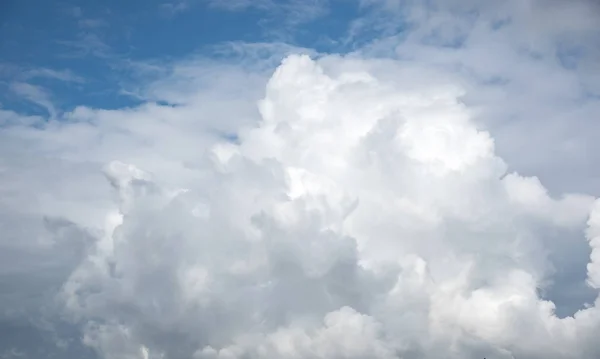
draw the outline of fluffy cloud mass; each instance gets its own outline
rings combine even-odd
[[[541,83],[568,84],[580,75],[533,57],[512,69],[481,65],[473,56],[483,48],[476,35],[484,32],[455,27],[472,35],[463,52],[442,47],[434,51],[422,42],[431,29],[420,28],[388,58],[380,57],[381,42],[347,56],[288,54],[273,72],[260,66],[232,66],[210,62],[181,63],[135,93],[146,102],[130,109],[102,110],[82,106],[47,120],[0,110],[0,174],[1,278],[3,287],[19,284],[19,295],[0,295],[4,323],[28,316],[32,326],[52,333],[49,340],[62,349],[80,343],[87,354],[108,359],[294,359],[581,358],[600,358],[597,334],[600,322],[600,201],[588,194],[550,192],[538,177],[519,173],[500,155],[493,135],[501,116],[526,117],[540,110],[548,100],[563,95],[564,88],[533,90],[526,80],[535,65],[540,75],[555,74],[558,79],[539,78]],[[552,106],[559,118],[579,105],[558,103]],[[24,356],[17,348],[0,352],[2,359]],[[598,107],[598,102],[583,102],[584,115]],[[568,306],[572,313],[558,314],[558,304]],[[527,91],[517,96],[512,90],[521,83]],[[267,52],[287,53],[292,50],[269,47]],[[465,65],[461,71],[449,71],[457,62]],[[525,163],[539,154],[522,153]],[[521,52],[510,50],[501,53],[507,58]],[[529,135],[514,132],[517,143]],[[509,84],[497,89],[494,79]],[[394,8],[395,2],[387,1],[385,9]]]
[[[84,323],[84,342],[108,358],[409,358],[465,357],[512,358],[594,357],[600,353],[591,336],[600,326],[599,311],[594,305],[562,320],[554,315],[554,303],[540,299],[538,292],[554,275],[549,255],[570,246],[569,240],[555,240],[557,232],[574,241],[587,228],[587,240],[594,251],[587,268],[589,285],[600,287],[600,265],[597,261],[600,209],[592,197],[570,194],[552,199],[538,179],[507,172],[507,165],[495,155],[493,138],[473,125],[471,111],[458,100],[463,90],[450,84],[415,86],[400,79],[375,76],[364,61],[327,58],[316,62],[307,56],[289,56],[274,73],[259,104],[260,121],[240,132],[236,140],[199,141],[193,165],[178,170],[179,181],[172,180],[171,167],[154,165],[154,176],[130,163],[109,161],[103,172],[114,193],[115,207],[92,217],[103,229],[92,234],[83,260],[68,277],[59,296],[69,320]],[[86,124],[79,120],[54,130],[72,138],[74,132],[86,133]],[[115,133],[105,140],[114,146],[119,134]],[[155,163],[169,154],[156,152]]]

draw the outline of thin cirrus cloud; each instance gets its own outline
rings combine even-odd
[[[81,105],[61,111],[52,106],[51,89],[23,82],[11,87],[18,94],[55,114],[35,117],[6,107],[0,112],[0,219],[3,230],[0,272],[2,283],[0,331],[11,334],[0,340],[0,357],[155,358],[511,358],[596,358],[600,353],[595,334],[600,326],[598,307],[600,207],[597,201],[595,119],[600,103],[592,64],[597,53],[597,8],[593,2],[532,1],[496,3],[465,1],[438,2],[361,1],[362,17],[352,20],[342,41],[353,46],[343,54],[311,50],[310,44],[229,42],[213,48],[212,56],[192,55],[184,58],[119,60],[131,68],[119,89],[140,101],[140,105],[111,109]],[[61,72],[37,71],[58,80]],[[193,12],[193,5],[179,10]]]

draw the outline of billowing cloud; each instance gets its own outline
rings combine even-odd
[[[357,19],[352,27],[350,43],[356,40],[366,41],[368,45],[359,50],[369,56],[391,57],[425,66],[433,66],[459,78],[467,89],[463,102],[484,111],[476,116],[479,124],[494,133],[498,153],[507,158],[510,166],[520,171],[545,177],[547,186],[553,191],[584,190],[598,192],[596,171],[591,169],[598,159],[591,154],[598,152],[592,147],[595,142],[590,136],[598,131],[592,120],[598,110],[600,42],[600,24],[597,20],[600,15],[600,7],[596,1],[535,0],[494,2],[473,0],[429,1],[365,0],[362,5],[371,10],[371,15]],[[558,163],[569,171],[554,171]],[[373,28],[379,36],[367,36]],[[587,176],[575,176],[585,171]]]
[[[586,187],[573,182],[562,166],[595,144],[573,144],[573,138],[594,138],[589,116],[599,105],[583,66],[569,67],[555,58],[556,38],[573,43],[567,35],[590,33],[597,29],[592,22],[548,21],[563,3],[549,1],[539,14],[537,1],[524,10],[513,3],[496,8],[505,18],[492,17],[493,11],[478,2],[451,1],[423,14],[421,6],[401,7],[389,0],[354,28],[372,26],[384,8],[387,17],[410,19],[410,31],[397,37],[381,27],[382,37],[348,55],[288,54],[311,51],[280,44],[230,44],[221,48],[222,62],[197,57],[172,64],[132,62],[141,80],[123,90],[143,102],[138,107],[110,110],[81,106],[49,120],[0,110],[0,226],[0,279],[4,288],[16,288],[0,296],[0,324],[24,335],[0,342],[0,357],[88,357],[133,359],[352,358],[597,358],[600,354],[595,334],[600,327],[598,292],[600,285],[600,204]],[[588,3],[581,2],[569,12],[594,14]],[[40,333],[46,335],[38,346],[30,345]],[[478,19],[463,16],[479,8]],[[365,9],[383,4],[364,1]],[[549,156],[553,166],[538,164]],[[566,117],[579,126],[565,127]],[[525,29],[532,16],[540,20]],[[285,58],[273,69],[274,58]],[[575,168],[593,160],[586,157]]]
[[[75,133],[92,147],[85,152],[107,162],[103,173],[115,196],[114,206],[106,205],[87,225],[101,224],[81,263],[72,271],[59,296],[65,315],[85,328],[83,342],[105,358],[316,358],[428,358],[445,357],[532,358],[595,357],[599,352],[592,335],[600,323],[594,304],[563,320],[554,315],[554,304],[539,296],[555,275],[552,253],[567,253],[572,243],[587,243],[594,249],[588,268],[588,283],[597,288],[597,225],[594,198],[574,193],[552,198],[537,178],[508,173],[505,162],[495,154],[493,137],[473,124],[472,111],[459,100],[464,91],[449,81],[417,85],[376,74],[369,61],[326,57],[316,61],[306,56],[287,57],[268,82],[255,125],[239,130],[236,141],[221,139],[202,141],[188,159],[194,166],[170,175],[174,167],[154,165],[152,175],[136,166],[136,155],[127,159],[129,163],[111,160],[83,135],[92,129],[81,120],[93,123],[100,112],[74,112],[75,123],[62,125],[45,142]],[[156,161],[174,164],[180,153],[157,153]],[[181,142],[185,127],[169,123],[171,134]],[[156,141],[167,141],[166,130],[151,132],[144,132]],[[143,146],[122,143],[119,153],[136,149],[148,155]],[[175,111],[171,106],[154,111]]]

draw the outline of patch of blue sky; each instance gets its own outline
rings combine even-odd
[[[44,84],[59,101],[62,110],[67,110],[77,105],[83,105],[106,108],[115,108],[136,105],[139,101],[118,91],[120,81],[129,76],[131,69],[123,64],[133,61],[160,60],[172,60],[203,52],[209,57],[212,46],[228,41],[257,42],[266,39],[262,24],[265,15],[262,11],[251,7],[241,11],[229,11],[208,6],[204,1],[195,2],[190,8],[175,13],[161,1],[132,0],[124,1],[48,2],[44,0],[5,1],[1,25],[0,64],[9,65],[14,69],[2,74],[3,86],[18,79],[22,72],[30,69],[47,68],[57,70],[67,69],[86,80],[82,83],[61,83],[54,81]],[[0,100],[4,107],[22,111],[22,101],[15,101],[5,90]],[[38,112],[39,106],[30,107],[30,112]]]
[[[134,106],[141,101],[118,90],[124,79],[130,79],[133,71],[127,64],[138,61],[171,61],[193,55],[223,57],[223,53],[215,53],[215,46],[229,42],[252,43],[282,41],[294,46],[309,48],[322,53],[330,52],[343,53],[352,51],[354,44],[368,42],[368,38],[356,36],[350,39],[349,30],[364,9],[360,8],[358,1],[332,1],[326,10],[296,23],[287,22],[284,14],[253,6],[234,11],[212,6],[206,0],[181,3],[167,3],[157,0],[106,0],[49,2],[40,0],[14,0],[3,3],[0,49],[0,64],[13,66],[13,71],[1,73],[4,95],[0,94],[0,103],[6,108],[33,114],[41,114],[44,110],[39,104],[24,100],[17,101],[9,92],[9,83],[20,80],[21,72],[44,68],[59,71],[67,70],[84,81],[60,81],[56,78],[29,78],[28,83],[43,85],[51,94],[59,110],[66,111],[80,105],[110,109]]]
[[[16,98],[9,85],[15,81],[24,81],[47,90],[58,112],[73,110],[77,105],[108,109],[137,106],[142,100],[123,91],[124,82],[136,80],[134,63],[165,63],[193,56],[202,56],[220,61],[237,61],[237,53],[218,50],[222,43],[284,43],[300,48],[307,48],[319,53],[348,53],[382,35],[385,31],[402,29],[399,18],[386,18],[385,14],[379,14],[378,22],[361,25],[356,19],[369,19],[370,8],[361,7],[359,1],[335,0],[324,2],[307,3],[284,0],[275,3],[277,10],[251,5],[233,10],[212,5],[209,0],[200,0],[168,3],[163,0],[101,0],[51,2],[40,0],[10,0],[3,3],[0,32],[0,66],[11,67],[11,71],[0,71],[0,103],[2,107],[26,114],[42,115],[49,110],[30,99]],[[23,79],[23,72],[49,69],[53,71],[67,71],[82,80],[75,81],[48,76]],[[286,4],[293,4],[291,16],[284,11]]]
[[[330,4],[327,14],[316,18],[295,30],[293,41],[296,46],[311,48],[322,53],[346,53],[353,50],[353,46],[354,42],[347,42],[349,31],[355,20],[360,17],[363,13],[358,1],[335,1]]]

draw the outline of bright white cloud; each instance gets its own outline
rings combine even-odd
[[[519,10],[514,3],[500,8],[518,23],[496,31],[489,28],[491,10],[476,1],[466,5],[481,8],[481,18],[474,21],[449,14],[465,10],[466,2],[454,2],[428,18],[417,6],[410,14],[418,25],[402,43],[395,36],[349,55],[288,56],[274,72],[269,69],[275,58],[298,50],[279,44],[229,45],[239,63],[218,63],[198,58],[174,64],[136,64],[136,71],[155,78],[126,89],[145,103],[131,109],[107,110],[80,107],[46,123],[2,110],[0,140],[0,217],[3,230],[1,273],[10,273],[6,282],[36,288],[35,274],[44,271],[47,296],[26,302],[17,297],[0,297],[0,304],[28,313],[41,304],[54,320],[58,314],[81,330],[82,342],[103,358],[227,359],[246,358],[597,358],[600,354],[595,335],[600,326],[598,302],[582,303],[600,287],[599,203],[593,196],[545,189],[546,175],[530,176],[543,156],[555,161],[552,173],[559,173],[566,159],[552,156],[547,140],[564,149],[582,130],[562,131],[565,117],[582,124],[599,103],[583,96],[581,73],[562,67],[544,46],[538,57],[520,52],[523,39],[513,35],[532,11]],[[554,312],[562,297],[555,291],[572,293],[567,306],[583,308],[571,317],[560,318]],[[527,34],[537,36],[557,38],[537,29]],[[572,31],[593,31],[594,25],[584,24]],[[508,117],[515,119],[510,129],[501,126]],[[390,49],[395,53],[388,60],[378,56]],[[523,151],[521,139],[537,150]],[[562,34],[571,27],[551,27]],[[526,175],[513,172],[514,168],[526,168]],[[569,155],[583,154],[577,145]],[[532,128],[541,139],[534,143]],[[388,12],[397,8],[389,1]]]
[[[596,20],[600,14],[600,7],[593,1],[564,1],[542,0],[493,2],[460,0],[454,1],[408,2],[389,0],[365,1],[372,14],[358,20],[353,27],[357,39],[375,27],[382,35],[360,50],[362,55],[393,57],[412,63],[433,66],[455,76],[465,87],[466,92],[462,100],[470,106],[481,110],[477,117],[480,126],[490,130],[494,135],[499,153],[508,160],[511,167],[527,173],[543,176],[553,192],[584,190],[597,192],[598,188],[591,179],[597,177],[596,171],[590,169],[596,161],[592,135],[598,130],[594,122],[589,120],[598,110],[598,69],[590,63],[598,63],[600,23]],[[558,163],[573,170],[558,173],[554,170]],[[580,177],[573,174],[584,170],[590,175]],[[397,35],[397,28],[405,30]]]
[[[553,199],[537,179],[506,173],[506,164],[495,155],[493,137],[475,127],[470,110],[458,100],[465,91],[443,80],[417,85],[402,80],[402,71],[380,77],[379,62],[331,57],[315,61],[306,56],[289,56],[268,81],[255,124],[241,129],[238,143],[198,134],[207,128],[198,122],[198,132],[177,120],[179,108],[151,106],[131,112],[78,110],[70,115],[72,123],[47,128],[36,136],[24,129],[12,134],[35,138],[39,149],[56,151],[63,160],[108,162],[105,173],[115,193],[118,207],[107,206],[86,224],[98,228],[94,244],[66,282],[60,297],[71,320],[85,324],[85,343],[107,358],[262,358],[269,357],[406,358],[467,357],[484,353],[489,358],[529,357],[534,358],[593,357],[599,353],[589,334],[599,326],[595,305],[563,320],[553,314],[554,304],[539,298],[538,290],[555,274],[549,252],[559,251],[566,243],[553,241],[549,233],[576,233],[582,241],[594,199],[580,194]],[[595,254],[588,266],[590,284],[597,285]],[[594,214],[587,230],[591,246],[596,247]],[[75,207],[62,213],[79,223]],[[151,176],[134,165],[153,167]],[[109,161],[118,155],[131,164]],[[72,172],[64,172],[62,181],[72,177]],[[131,131],[125,138],[116,129]],[[102,134],[102,142],[90,140]]]

